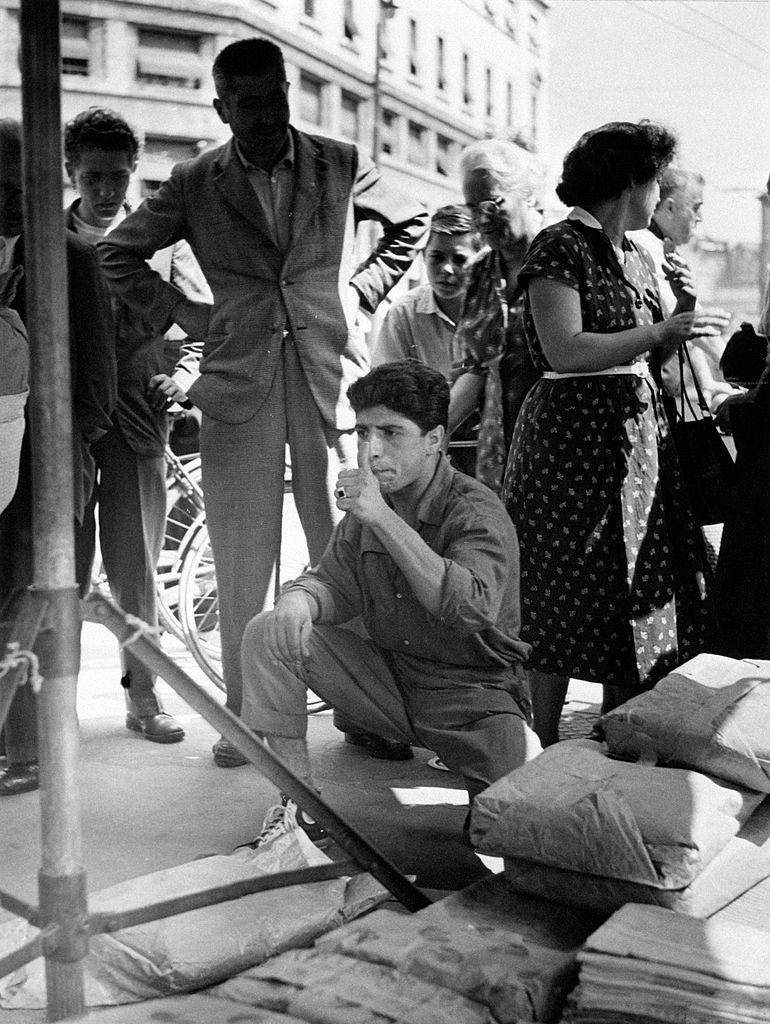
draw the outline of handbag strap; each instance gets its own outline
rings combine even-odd
[[[704,396],[693,365],[687,340],[679,344],[678,357],[680,376],[679,414],[681,419],[685,420],[685,402],[694,419],[698,418],[694,407],[685,386],[684,371],[685,358],[689,367],[698,400],[698,405],[701,412],[701,418],[712,418],[710,410]]]

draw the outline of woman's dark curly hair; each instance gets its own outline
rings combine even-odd
[[[677,140],[673,134],[660,125],[644,120],[636,124],[628,122],[611,122],[584,134],[564,159],[561,181],[555,190],[559,198],[567,206],[586,206],[619,196],[626,188],[652,181],[671,161],[675,153]]]
[[[85,149],[98,149],[113,152],[125,152],[132,163],[137,158],[141,144],[137,133],[119,113],[108,108],[93,106],[81,112],[64,126],[64,148],[65,158],[69,163],[76,162],[81,151]]]

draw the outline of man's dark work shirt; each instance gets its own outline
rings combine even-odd
[[[467,679],[468,670],[488,671],[492,677],[527,658],[529,645],[520,640],[519,555],[515,529],[499,499],[485,486],[453,469],[442,456],[418,507],[418,533],[428,546],[443,558],[446,566],[440,612],[434,617],[420,604],[404,576],[373,531],[349,514],[339,523],[320,562],[286,587],[285,592],[300,590],[313,596],[320,612],[315,622],[342,623],[360,614],[374,644],[409,661],[412,675],[424,660],[426,673],[434,678],[440,665],[443,675]]]

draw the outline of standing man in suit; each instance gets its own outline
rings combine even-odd
[[[109,294],[92,247],[68,231],[66,236],[73,429],[74,512],[77,523],[81,522],[94,480],[95,468],[91,448],[110,428],[116,397],[116,376],[114,330]],[[15,296],[9,303],[24,322],[26,315],[22,205],[23,198],[21,125],[13,119],[1,119],[0,124],[0,280],[11,274],[15,280]],[[15,592],[31,585],[33,578],[31,436],[27,428],[22,442],[18,484],[12,500],[0,516],[0,606],[5,605]],[[9,796],[38,788],[36,699],[30,685],[18,688],[5,723],[6,766],[0,773],[0,796]],[[87,578],[77,577],[81,592],[87,588]]]
[[[289,92],[281,49],[266,39],[244,39],[228,45],[214,60],[215,110],[234,135],[225,145],[175,167],[168,181],[99,245],[103,268],[117,296],[159,325],[171,318],[191,336],[205,341],[199,377],[185,393],[168,380],[158,386],[169,400],[189,399],[202,410],[201,451],[208,524],[216,566],[227,706],[239,715],[242,695],[240,645],[246,623],[265,606],[280,544],[285,446],[290,445],[295,498],[313,564],[320,559],[338,515],[332,492],[339,469],[355,458],[354,417],[346,396],[348,384],[368,372],[369,358],[358,307],[371,313],[408,268],[428,222],[423,205],[386,193],[371,161],[360,157],[355,146],[300,132],[290,125]],[[183,238],[188,240],[213,291],[213,307],[190,300],[145,264],[154,252]],[[355,225],[366,218],[380,222],[385,230],[374,252],[359,266],[353,265]],[[237,750],[222,738],[214,746],[215,762],[224,768],[245,762]]]
[[[98,504],[100,549],[112,595],[124,611],[158,627],[155,573],[164,538],[167,494],[164,449],[169,432],[166,408],[155,408],[156,395],[150,383],[169,368],[182,385],[198,371],[199,343],[189,344],[172,323],[153,325],[141,313],[116,300],[115,311],[118,393],[112,428],[92,448],[98,472],[94,490],[75,540],[79,578],[90,578],[96,543],[96,508]],[[141,148],[137,134],[117,111],[92,106],[66,124],[64,134],[65,168],[78,196],[65,212],[67,227],[93,246],[110,233],[130,212],[124,198]],[[127,728],[156,743],[173,743],[184,739],[183,726],[164,710],[155,689],[155,675],[129,651],[121,653]],[[195,302],[211,302],[211,293],[187,243],[181,241],[155,255],[152,266]],[[165,352],[167,344],[182,356],[168,367]]]

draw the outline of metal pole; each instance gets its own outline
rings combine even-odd
[[[83,957],[87,950],[87,908],[77,783],[78,731],[75,706],[80,628],[73,554],[73,453],[67,287],[67,269],[62,199],[60,80],[60,13],[58,0],[21,0],[21,48],[25,202],[25,272],[27,288],[27,326],[31,343],[31,387],[30,406],[32,430],[34,588],[47,598],[49,611],[39,647],[43,686],[38,699],[42,856],[38,890],[42,925],[57,924],[55,943],[45,942],[48,1018],[55,1021],[84,1014]]]
[[[376,44],[375,73],[373,91],[373,128],[372,159],[377,166],[379,163],[381,144],[381,71],[382,43],[383,21],[381,3],[378,7],[378,16],[376,26]]]
[[[383,46],[385,35],[385,22],[393,17],[398,8],[394,0],[379,0],[376,28],[376,36],[375,71],[373,87],[373,126],[372,159],[375,164],[379,165],[381,150],[381,127],[382,107],[381,82]]]

